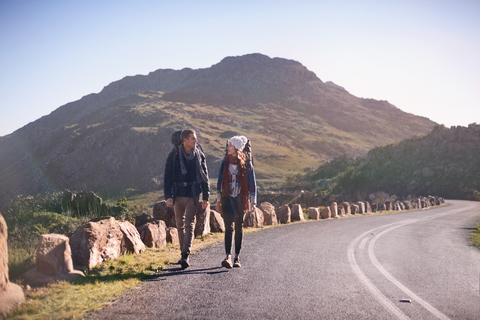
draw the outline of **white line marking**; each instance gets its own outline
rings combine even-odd
[[[368,231],[355,238],[349,245],[347,251],[347,257],[353,271],[358,278],[384,307],[398,319],[410,319],[403,312],[382,294],[379,290],[361,270],[355,259],[355,248],[362,237],[363,239],[359,247],[363,250],[368,238],[363,238],[368,234],[374,232],[375,230],[395,225],[397,225],[382,232],[371,241],[369,245],[369,256],[372,262],[383,275],[400,289],[412,297],[417,301],[425,308],[436,316],[441,319],[449,319],[445,315],[423,300],[402,284],[386,271],[376,258],[373,250],[376,240],[382,235],[390,231],[403,226],[425,220],[433,219],[447,215],[456,213],[477,207],[477,204],[469,207],[455,210],[427,217],[402,221],[385,225]]]
[[[360,249],[363,250],[365,249],[367,241],[370,239],[366,237],[364,238],[363,238],[359,246]]]

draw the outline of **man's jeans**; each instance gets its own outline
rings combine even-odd
[[[194,233],[197,209],[198,203],[196,205],[192,197],[177,197],[175,200],[174,211],[180,246],[181,252],[190,254],[192,243],[194,237]]]

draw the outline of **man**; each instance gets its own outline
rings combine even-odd
[[[208,173],[205,156],[202,151],[197,148],[197,137],[195,131],[188,129],[181,132],[181,140],[182,142],[178,148],[174,148],[167,158],[164,177],[164,191],[167,207],[174,207],[175,217],[179,238],[181,254],[181,258],[179,262],[184,269],[189,267],[189,256],[194,236],[195,220],[200,192],[203,196],[202,208],[206,209],[208,205],[209,195],[209,188]]]

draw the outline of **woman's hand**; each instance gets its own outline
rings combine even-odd
[[[256,204],[254,204],[250,203],[249,207],[251,208],[249,208],[250,210],[248,211],[253,212],[254,212],[256,207]]]

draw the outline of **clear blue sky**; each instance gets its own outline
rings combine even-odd
[[[261,1],[181,1],[106,0],[98,1],[0,0],[0,136],[6,135],[69,102],[75,101],[88,94],[100,92],[103,87],[128,75],[147,74],[158,69],[207,68],[226,57],[254,53],[296,60],[312,71],[323,81],[333,81],[355,96],[388,101],[404,111],[429,118],[448,127],[480,122],[480,0],[351,1],[291,0]]]

